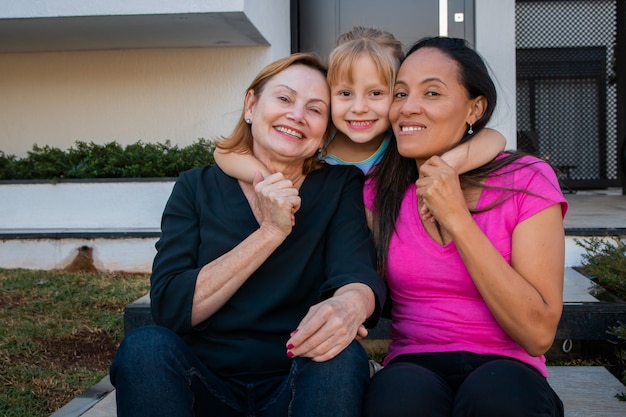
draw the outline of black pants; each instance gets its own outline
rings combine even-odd
[[[415,354],[399,356],[373,377],[365,401],[365,417],[395,417],[406,416],[417,417],[533,417],[537,416],[554,417],[563,417],[564,413],[562,402],[543,376],[534,368],[516,360],[499,356],[473,354],[465,352]]]

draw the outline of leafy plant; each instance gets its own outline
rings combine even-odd
[[[582,265],[588,276],[592,277],[600,286],[606,289],[622,300],[626,300],[626,244],[616,236],[609,240],[593,237],[588,239],[580,240],[576,239],[575,243],[586,250],[582,255]],[[618,326],[611,326],[606,333],[617,337],[617,361],[622,365],[621,369],[626,369],[626,324],[619,321]],[[621,401],[626,401],[626,392],[615,395]],[[621,381],[626,385],[626,370],[622,370]]]
[[[588,276],[593,278],[598,284],[622,300],[626,300],[626,244],[617,237],[610,239],[604,239],[597,237],[592,237],[584,240],[575,239],[575,243],[586,250],[582,255],[582,260],[581,264]]]
[[[618,359],[626,368],[626,324],[619,321],[618,326],[611,327],[607,332],[609,334],[617,337],[618,341],[618,345],[617,350]],[[626,392],[615,394],[615,397],[621,401],[626,401]],[[626,369],[622,373],[621,383],[626,384]]]
[[[214,144],[202,138],[182,149],[168,141],[164,143],[144,143],[139,141],[124,147],[115,142],[100,144],[77,141],[74,146],[64,150],[46,145],[42,147],[35,145],[25,158],[18,158],[0,151],[0,179],[49,179],[53,180],[75,178],[120,178],[177,177],[181,172],[195,167],[214,164],[213,154]]]

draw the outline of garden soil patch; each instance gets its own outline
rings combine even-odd
[[[79,330],[70,335],[59,338],[50,338],[41,340],[41,345],[43,352],[42,360],[49,363],[49,366],[60,369],[75,368],[82,368],[91,371],[108,371],[108,367],[113,360],[117,347],[115,341],[107,333],[100,331]]]

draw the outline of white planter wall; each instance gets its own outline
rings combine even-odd
[[[69,265],[83,246],[92,248],[94,267],[103,271],[150,272],[162,213],[174,183],[171,179],[157,182],[79,182],[54,184],[36,183],[0,184],[0,268],[62,269]],[[150,237],[136,237],[139,233]],[[124,233],[128,233],[129,237],[120,237]]]
[[[47,229],[99,229],[103,230],[124,228],[158,230],[162,212],[173,186],[172,180],[157,182],[78,182],[51,184],[43,183],[0,184],[0,229],[28,230]]]
[[[45,183],[0,183],[0,268],[61,269],[69,265],[83,246],[92,248],[94,267],[105,271],[150,272],[153,259],[156,252],[154,245],[157,241],[162,213],[175,181],[164,180],[153,182],[66,182],[57,184]],[[567,236],[566,241],[565,267],[580,265],[584,250],[574,243],[575,236]],[[119,236],[124,232],[130,233],[127,237]],[[63,238],[55,238],[54,234],[62,234]],[[18,239],[14,235],[27,236]],[[142,234],[149,236],[136,236]]]
[[[80,248],[86,246],[92,248],[94,261],[93,266],[100,271],[112,272],[119,271],[134,273],[150,273],[153,259],[156,254],[155,244],[158,238],[113,238],[79,239],[66,238],[62,239],[8,239],[0,240],[0,268],[13,269],[21,268],[39,270],[52,270],[65,268],[72,263]]]

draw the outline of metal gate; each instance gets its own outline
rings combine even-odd
[[[559,170],[563,185],[570,189],[619,187],[617,116],[617,92],[615,68],[617,29],[617,0],[525,1],[516,0],[517,115],[518,137],[518,148],[534,153],[548,160]]]

